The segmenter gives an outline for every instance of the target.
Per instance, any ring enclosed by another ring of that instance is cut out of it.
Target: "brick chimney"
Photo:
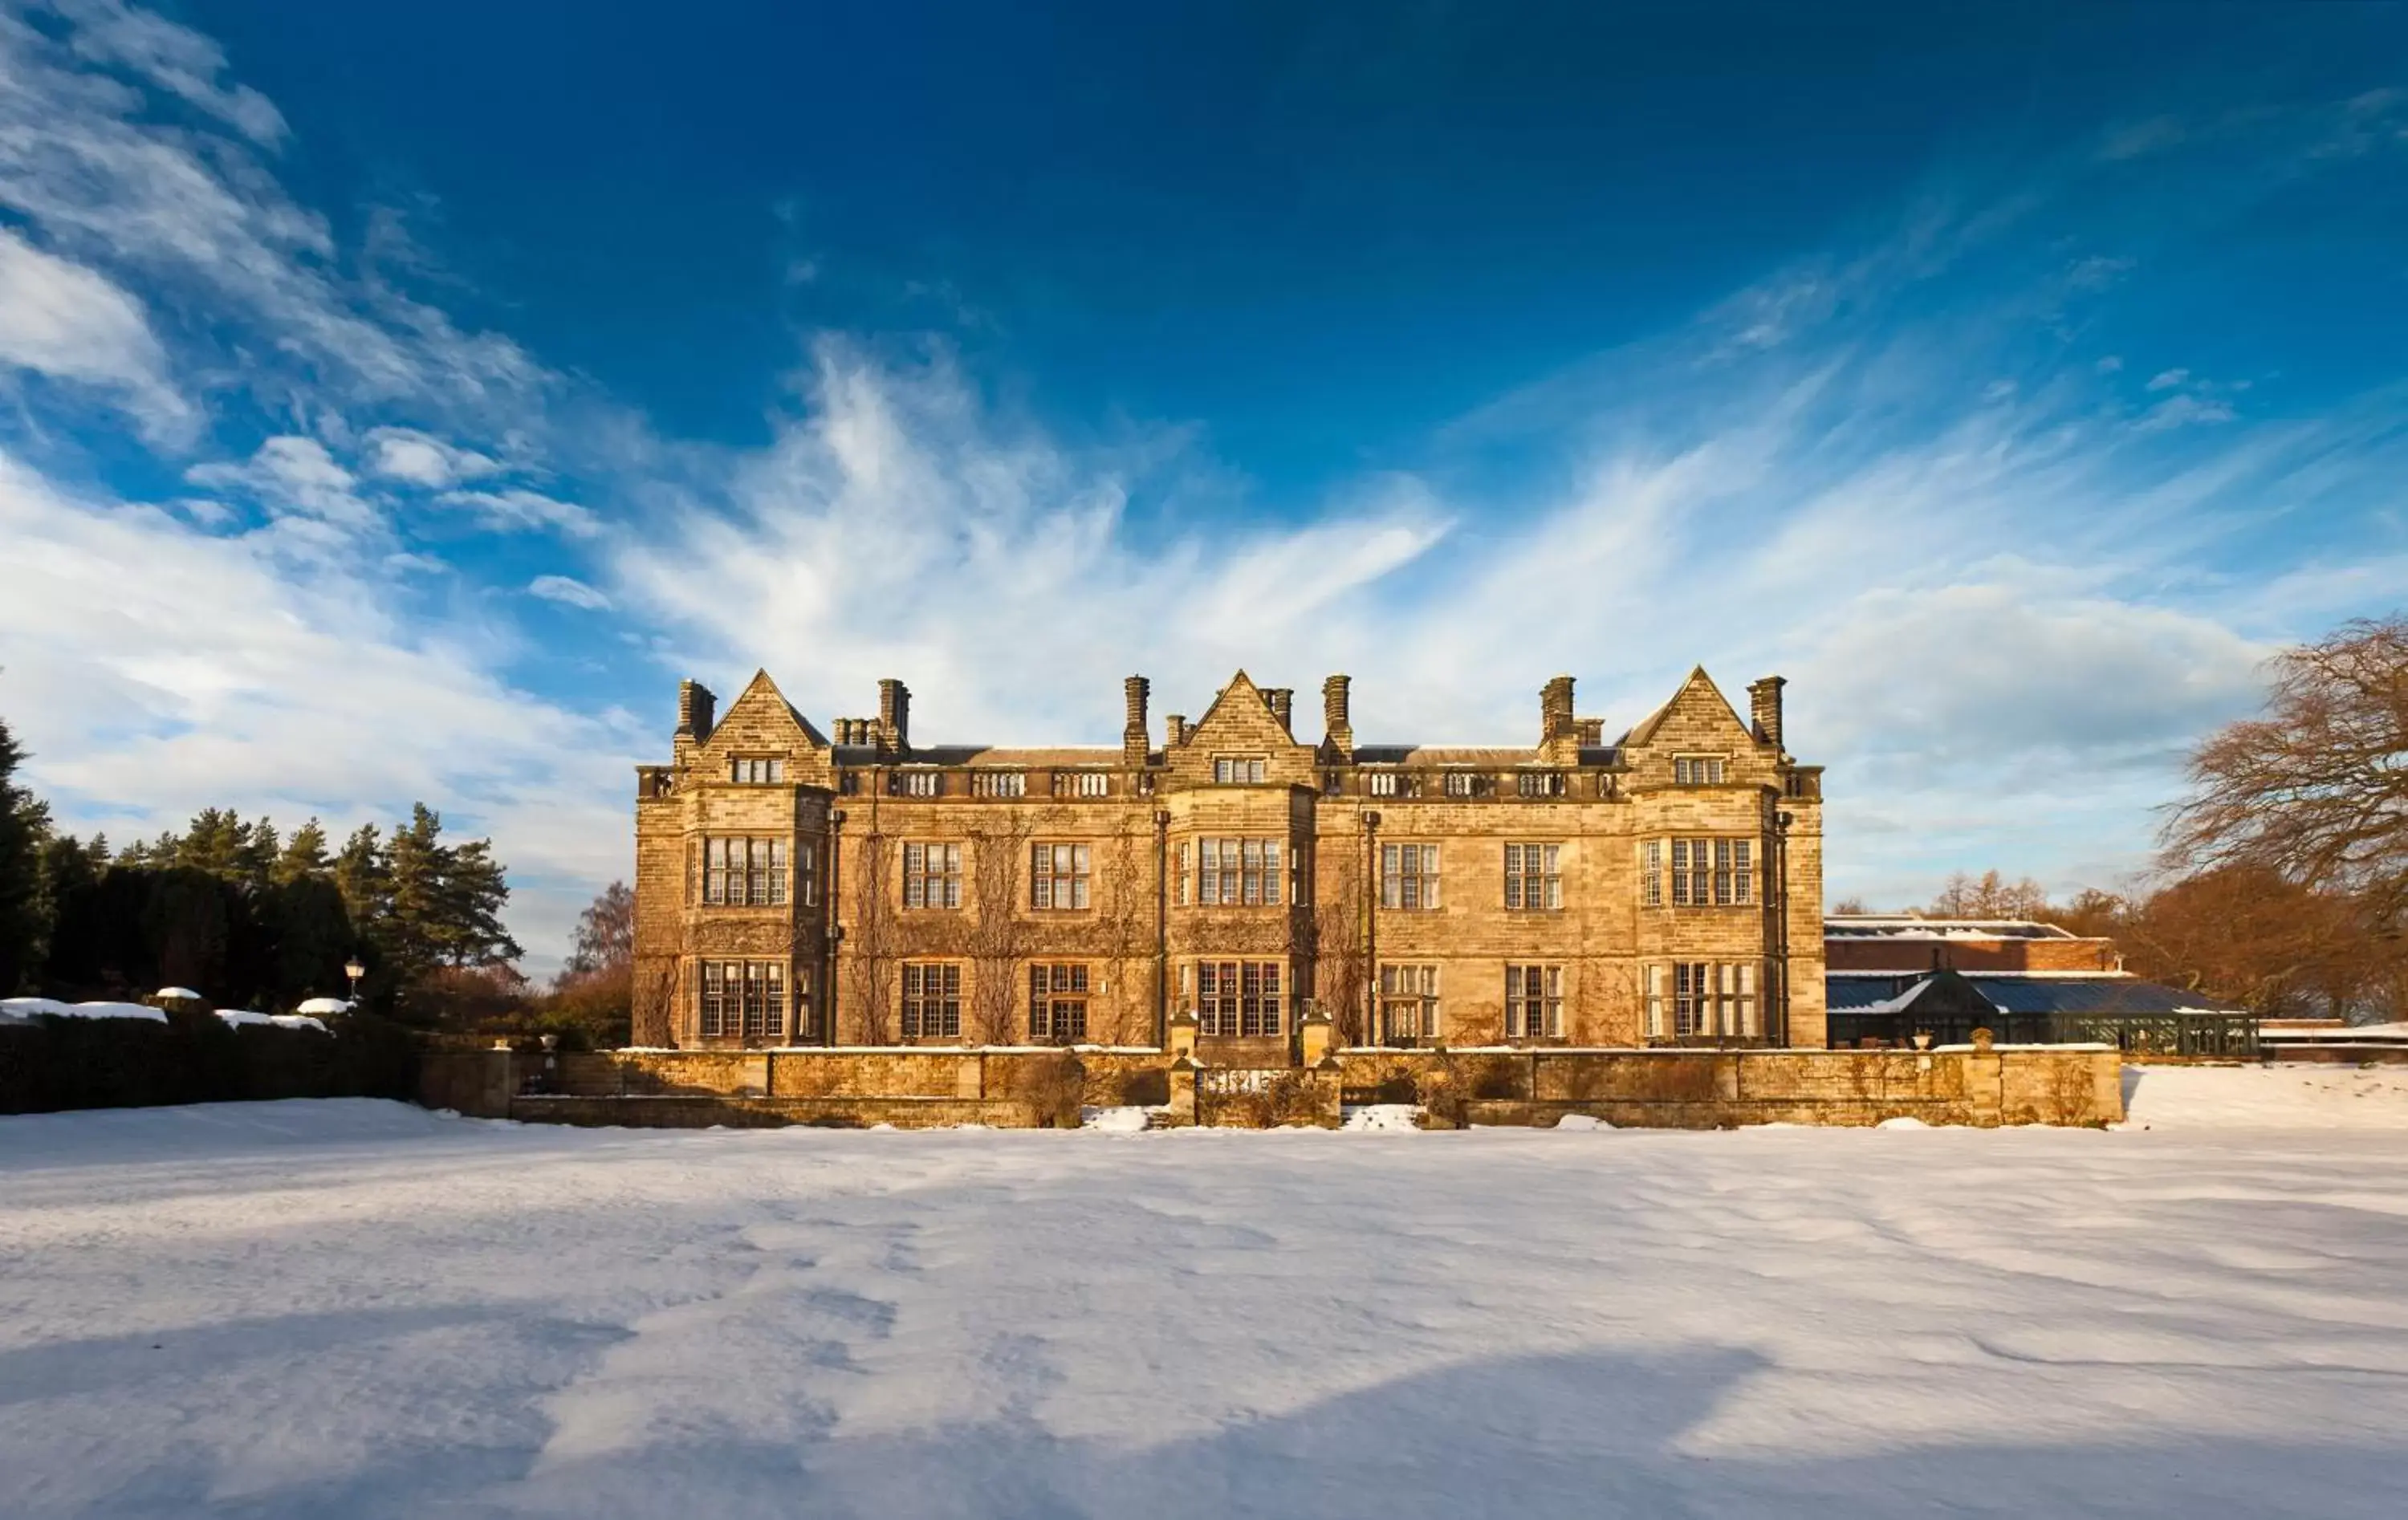
[[[1351,761],[1354,745],[1354,737],[1351,725],[1351,676],[1335,673],[1326,679],[1323,689],[1325,715],[1326,745],[1342,760]]]
[[[1291,720],[1293,696],[1293,689],[1285,688],[1265,689],[1264,695],[1274,717],[1283,728],[1293,738]]]
[[[1166,747],[1178,747],[1185,742],[1186,731],[1186,721],[1183,714],[1171,713],[1166,715]]]
[[[677,734],[699,741],[708,739],[713,727],[715,712],[715,697],[710,689],[692,680],[684,680],[680,682]]]
[[[1125,717],[1123,739],[1125,764],[1142,767],[1146,762],[1149,746],[1148,709],[1151,683],[1142,675],[1133,675],[1124,679]]]
[[[1776,675],[1764,678],[1748,686],[1754,729],[1757,738],[1778,750],[1784,747],[1783,722],[1783,689],[1786,683],[1784,678]]]
[[[908,730],[910,694],[901,680],[887,678],[880,681],[879,742],[881,748],[899,757],[909,756],[910,751]]]

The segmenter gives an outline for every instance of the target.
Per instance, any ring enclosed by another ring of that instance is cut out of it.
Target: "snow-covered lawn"
[[[2408,1132],[2369,1123],[2408,1109],[2408,1087],[2380,1073],[2316,1072],[2322,1094],[2294,1092],[2292,1071],[2146,1073],[2130,1130],[1141,1134],[574,1131],[463,1121],[375,1102],[303,1102],[0,1119],[0,1513],[8,1516],[1371,1516],[2408,1515]],[[2350,1113],[2363,1128],[2300,1128],[2300,1111]],[[2218,1104],[2258,1127],[2184,1126]]]

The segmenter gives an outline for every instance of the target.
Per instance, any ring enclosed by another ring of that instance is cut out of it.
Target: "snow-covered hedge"
[[[408,1032],[361,1014],[345,1019],[332,1032],[269,1022],[229,1021],[204,1008],[176,1008],[148,1019],[63,1016],[43,1011],[0,1023],[0,1113],[305,1097],[410,1097],[414,1089],[416,1049]]]

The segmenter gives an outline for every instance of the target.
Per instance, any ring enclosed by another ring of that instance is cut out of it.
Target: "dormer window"
[[[1725,780],[1725,758],[1718,756],[1681,756],[1674,759],[1674,782],[1679,785],[1702,785],[1722,784]]]
[[[1263,782],[1266,778],[1266,758],[1259,756],[1216,756],[1213,761],[1214,780],[1217,784],[1254,784]]]
[[[767,757],[738,757],[731,760],[730,780],[738,784],[781,784],[784,779],[782,759]]]

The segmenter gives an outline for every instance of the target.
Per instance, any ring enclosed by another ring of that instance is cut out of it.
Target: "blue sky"
[[[1112,738],[1122,673],[1152,674],[1160,710],[1197,711],[1233,667],[1298,689],[1349,669],[1366,738],[1509,740],[1534,733],[1540,683],[1573,672],[1583,711],[1632,723],[1701,660],[1726,686],[1788,674],[1793,749],[1830,767],[1832,890],[1901,904],[1960,867],[2114,885],[2140,868],[2190,740],[2256,704],[2268,652],[2401,602],[2408,452],[2408,11],[2393,6],[1019,7],[419,4],[408,7],[0,5],[0,704],[66,822],[124,837],[214,803],[347,824],[425,798],[501,844],[539,963],[590,892],[625,868],[629,765],[662,753],[679,675],[732,691],[759,664],[815,719],[867,710],[879,675],[910,681],[923,727],[946,738]]]

